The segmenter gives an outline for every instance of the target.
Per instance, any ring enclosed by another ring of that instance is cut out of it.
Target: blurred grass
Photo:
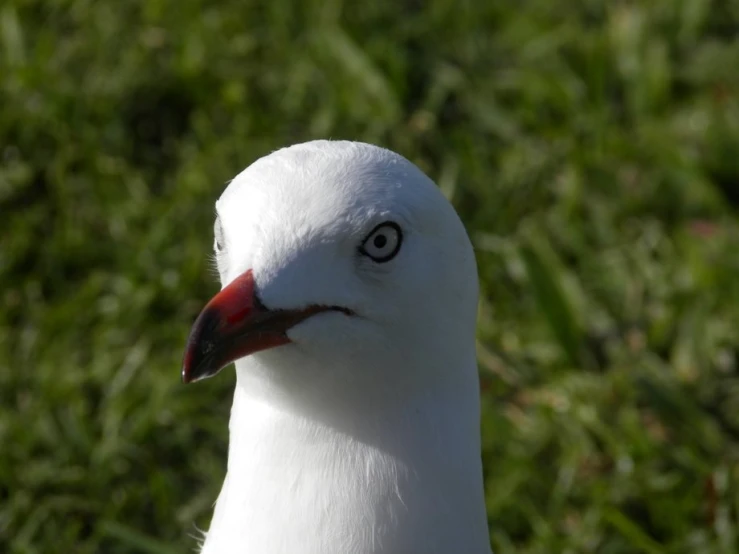
[[[739,551],[739,383],[736,354],[739,308],[739,4],[736,0],[568,1],[563,0],[386,2],[150,0],[115,4],[88,0],[4,0],[0,13],[0,552],[192,552],[196,527],[206,527],[223,474],[232,374],[191,387],[179,385],[178,367],[186,333],[200,306],[217,287],[206,270],[214,202],[227,180],[257,157],[286,144],[319,137],[348,138],[378,143],[405,154],[436,179],[461,212],[477,248],[483,288],[479,335],[487,498],[495,553],[734,553]]]

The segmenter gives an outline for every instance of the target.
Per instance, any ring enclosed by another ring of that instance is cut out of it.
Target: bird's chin
[[[316,315],[292,327],[287,333],[291,346],[298,352],[315,359],[320,358],[335,362],[352,360],[358,356],[370,357],[379,349],[383,349],[382,345],[387,343],[387,337],[382,327],[374,324],[372,320],[360,315],[349,315],[338,312],[324,312]],[[283,349],[284,353],[289,349]]]
[[[321,348],[328,345],[334,345],[338,342],[356,334],[357,327],[361,327],[361,318],[355,315],[338,311],[326,311],[314,315],[290,328],[286,333],[292,344],[301,349],[309,350],[315,347]]]

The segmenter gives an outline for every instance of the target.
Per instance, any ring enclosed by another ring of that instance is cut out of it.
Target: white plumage
[[[251,286],[259,314],[300,314],[284,326],[282,340],[274,329],[252,331],[250,356],[233,345],[245,336],[240,330],[229,343],[233,352],[217,366],[236,358],[237,383],[231,412],[228,470],[202,550],[203,554],[488,554],[490,550],[484,501],[479,432],[479,390],[475,351],[475,328],[478,287],[473,249],[459,217],[431,180],[402,156],[374,146],[354,142],[317,141],[285,148],[259,160],[236,177],[218,201],[217,261],[223,287],[221,306]],[[201,337],[209,331],[193,331],[190,349],[200,347],[207,366],[217,344]],[[195,371],[195,357],[186,357],[185,372]],[[220,369],[214,365],[203,377]]]

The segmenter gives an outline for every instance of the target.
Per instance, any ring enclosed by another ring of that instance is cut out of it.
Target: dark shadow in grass
[[[150,173],[150,188],[154,194],[161,194],[164,174],[170,170],[176,162],[178,141],[190,129],[190,116],[196,103],[190,94],[187,83],[173,80],[161,83],[153,82],[143,84],[135,89],[125,102],[122,111],[122,116],[127,136],[131,137],[127,156],[133,164]]]

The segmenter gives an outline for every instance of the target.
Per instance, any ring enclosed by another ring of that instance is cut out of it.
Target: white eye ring
[[[359,249],[360,253],[367,256],[377,263],[383,263],[388,261],[395,257],[399,251],[402,243],[402,232],[400,226],[394,222],[388,221],[378,225],[367,235]]]

